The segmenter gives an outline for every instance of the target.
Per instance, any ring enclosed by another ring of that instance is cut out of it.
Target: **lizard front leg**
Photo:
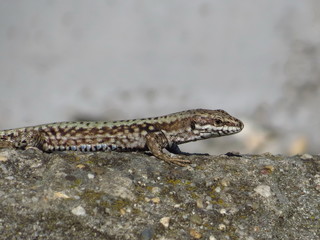
[[[169,145],[168,139],[166,137],[163,132],[159,131],[155,132],[147,133],[146,138],[146,144],[151,153],[156,157],[169,163],[173,163],[178,165],[181,166],[185,166],[189,163],[192,163],[188,160],[184,160],[182,156],[176,155],[170,156],[170,155],[163,152],[163,149],[168,147]]]

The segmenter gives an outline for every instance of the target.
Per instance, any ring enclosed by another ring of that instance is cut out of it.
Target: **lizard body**
[[[175,154],[172,156],[163,152],[163,148],[173,153],[182,153],[177,145],[188,142],[234,134],[240,132],[243,128],[243,123],[223,110],[194,109],[157,117],[138,119],[114,121],[98,122],[90,121],[68,122],[60,122],[0,131],[0,148],[9,147],[23,149],[31,147],[36,147],[46,152],[59,151],[102,151],[106,150],[125,151],[133,151],[138,150],[145,151],[149,150],[154,156],[167,162],[178,164],[183,166],[191,161],[185,159],[180,155]]]

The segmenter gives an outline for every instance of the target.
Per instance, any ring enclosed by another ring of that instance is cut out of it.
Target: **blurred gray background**
[[[123,119],[155,116],[192,108],[224,109],[245,122],[245,129],[238,135],[183,145],[182,150],[218,154],[228,151],[239,151],[243,153],[260,153],[264,152],[293,154],[306,152],[319,154],[320,106],[320,2],[316,0],[270,0],[256,1],[252,0],[236,1],[198,0],[131,1],[99,0],[94,1],[78,0],[59,0],[27,1],[9,0],[0,2],[0,128],[5,129],[58,121],[77,120]]]

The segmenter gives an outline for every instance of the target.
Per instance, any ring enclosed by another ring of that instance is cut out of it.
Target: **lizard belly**
[[[51,151],[57,150],[64,151],[62,150],[81,151],[103,151],[108,150],[121,151],[138,150],[142,150],[146,149],[146,140],[144,136],[140,136],[138,137],[133,134],[127,134],[127,135],[119,133],[115,135],[109,134],[98,134],[94,135],[88,134],[87,135],[82,133],[78,135],[77,134],[64,136],[59,133],[61,132],[52,132],[51,130],[50,134],[46,134],[45,141],[43,145],[44,150]]]

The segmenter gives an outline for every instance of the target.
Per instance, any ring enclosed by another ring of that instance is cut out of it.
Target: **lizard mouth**
[[[232,126],[226,126],[216,127],[209,125],[208,125],[204,127],[199,131],[200,135],[201,138],[204,139],[223,136],[235,134],[241,131],[243,127],[243,123],[240,127]]]

